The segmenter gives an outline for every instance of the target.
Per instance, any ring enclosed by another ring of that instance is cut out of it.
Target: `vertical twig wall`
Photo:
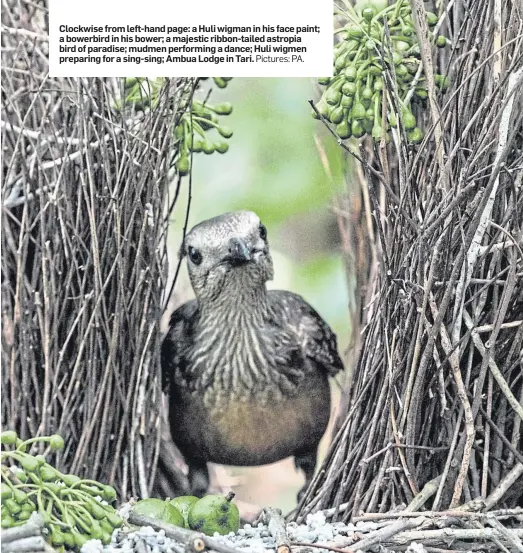
[[[418,148],[408,147],[401,124],[387,150],[368,145],[359,152],[378,173],[365,168],[363,186],[371,201],[364,203],[373,221],[379,262],[368,270],[372,277],[361,328],[361,351],[357,360],[349,404],[340,419],[339,430],[322,467],[301,506],[298,519],[315,509],[342,505],[338,517],[347,520],[361,511],[382,512],[420,497],[416,509],[430,500],[434,510],[481,498],[488,509],[500,502],[512,506],[523,496],[523,448],[521,430],[523,415],[523,113],[523,17],[521,3],[509,0],[435,2],[442,18],[444,35],[452,37],[452,52],[442,50],[434,60],[436,71],[450,74],[452,85],[444,97],[436,97],[417,113],[417,119],[425,118],[426,139]],[[417,29],[422,54],[434,49]],[[435,127],[441,117],[442,142],[436,143]],[[423,2],[411,0],[412,10],[423,10]],[[432,71],[426,59],[422,56],[425,73]],[[432,480],[423,497],[417,494]]]
[[[53,79],[48,77],[47,2],[39,0],[32,2],[6,1],[3,6],[2,67],[3,218],[2,222],[2,424],[16,429],[23,437],[61,432],[67,445],[58,462],[64,469],[116,484],[122,495],[146,495],[153,482],[160,437],[159,323],[165,278],[167,213],[170,164],[174,155],[172,131],[193,85],[191,79],[166,80],[155,108],[143,114],[116,110],[121,82],[115,79]]]

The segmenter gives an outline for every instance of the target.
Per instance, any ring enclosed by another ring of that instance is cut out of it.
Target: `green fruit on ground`
[[[132,509],[133,513],[143,515],[181,527],[184,527],[184,520],[182,515],[179,510],[169,503],[163,500],[155,498],[147,498],[149,499],[144,499],[137,502]]]
[[[240,525],[239,511],[236,505],[231,502],[235,493],[230,492],[227,496],[221,495],[209,495],[204,497],[199,500],[190,508],[188,517],[189,527],[194,530],[203,532],[207,535],[211,536],[216,532],[222,535],[226,535],[230,532],[237,532]]]
[[[189,511],[192,506],[198,501],[198,498],[194,496],[179,496],[169,501],[169,503],[175,507],[182,514],[186,528],[189,528],[188,517]]]

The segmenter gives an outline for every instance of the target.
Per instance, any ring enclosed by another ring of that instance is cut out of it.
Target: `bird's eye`
[[[262,224],[260,224],[259,231],[260,237],[264,240],[268,239],[267,238],[267,231],[266,227]]]
[[[189,246],[188,251],[188,255],[190,259],[193,264],[198,265],[202,262],[202,255],[199,250],[191,246]]]

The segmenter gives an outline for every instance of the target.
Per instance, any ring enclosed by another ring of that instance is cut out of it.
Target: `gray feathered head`
[[[264,287],[266,282],[273,278],[273,265],[269,250],[266,228],[254,212],[246,211],[237,211],[223,214],[200,223],[193,227],[186,237],[180,253],[187,256],[188,271],[195,294],[199,298],[218,298],[224,291],[233,292]]]

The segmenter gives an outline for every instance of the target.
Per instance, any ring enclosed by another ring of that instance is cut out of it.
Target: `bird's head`
[[[265,283],[273,278],[273,265],[269,250],[266,228],[255,213],[248,211],[238,211],[223,214],[200,223],[187,234],[182,249],[182,254],[187,257],[188,271],[195,294],[200,300],[220,298],[223,292],[227,291],[239,296],[248,295],[256,290],[265,289]]]

